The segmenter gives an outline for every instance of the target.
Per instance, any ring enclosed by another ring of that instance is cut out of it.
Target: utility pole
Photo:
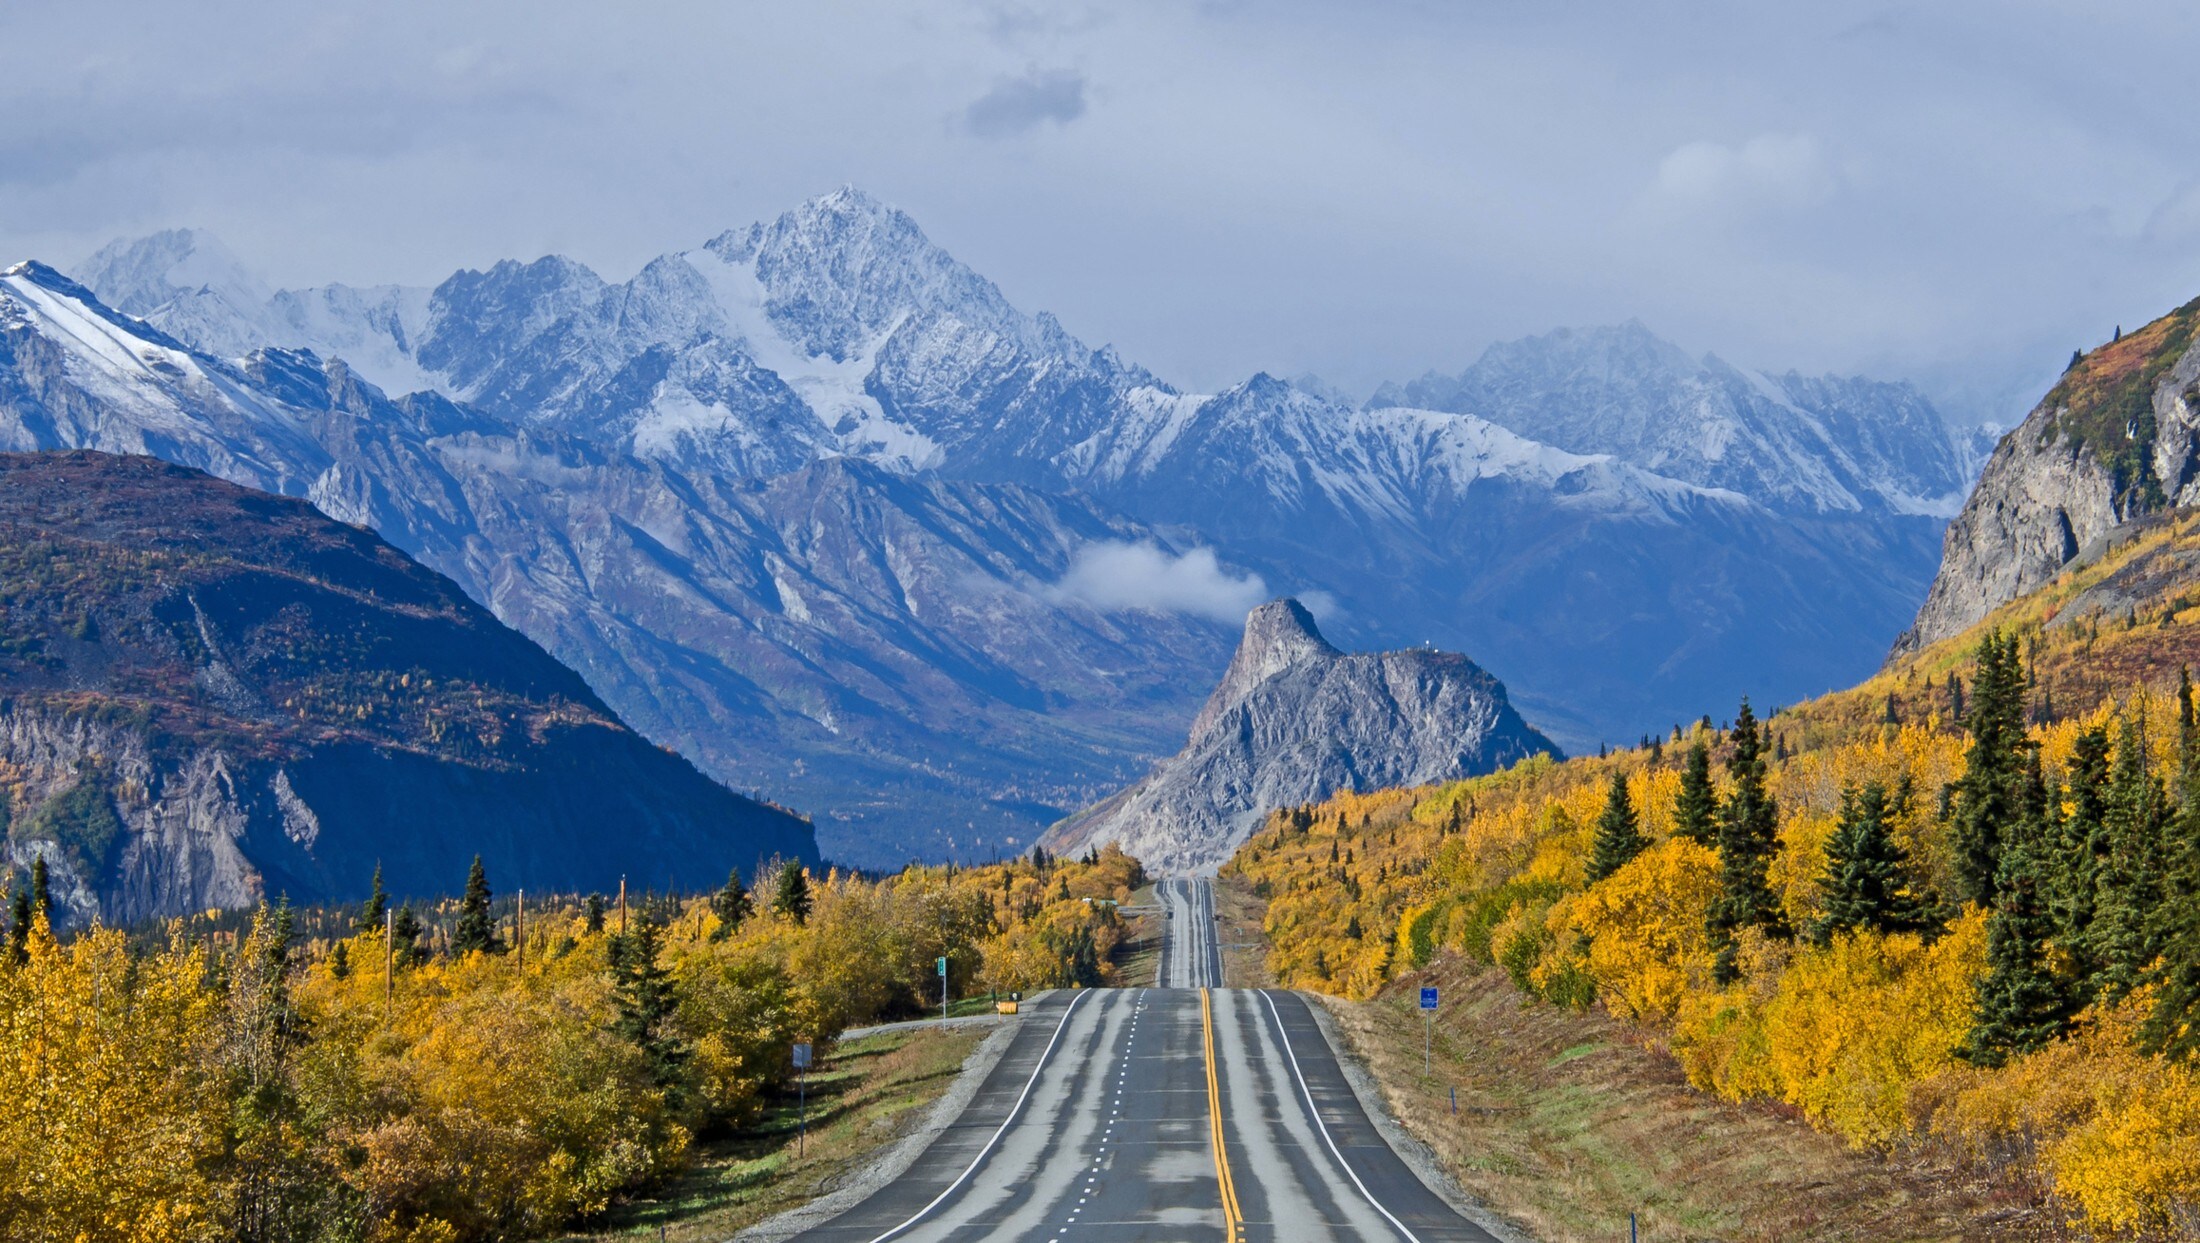
[[[525,939],[525,922],[524,889],[518,889],[516,893],[515,932],[514,941],[517,970],[524,975]]]
[[[627,932],[627,915],[626,878],[622,875],[619,885],[618,896],[619,920],[619,934],[623,939]]]
[[[393,1005],[394,983],[394,909],[385,909],[385,1027],[390,1023]]]

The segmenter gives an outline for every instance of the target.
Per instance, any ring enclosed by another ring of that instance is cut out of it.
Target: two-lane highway
[[[1210,887],[1204,880],[1168,880],[1156,887],[1169,919],[1156,988],[1058,992],[1026,1012],[1010,1047],[964,1111],[903,1175],[841,1215],[797,1238],[835,1243],[884,1243],[888,1240],[1161,1241],[1343,1240],[1492,1241],[1427,1188],[1389,1147],[1359,1105],[1304,999],[1287,991],[1223,990]]]
[[[1210,883],[1204,880],[1162,879],[1155,885],[1156,896],[1165,913],[1168,925],[1155,983],[1158,988],[1220,988],[1223,984],[1223,971]]]

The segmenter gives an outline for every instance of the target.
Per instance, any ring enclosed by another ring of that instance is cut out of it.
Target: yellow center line
[[[1210,1118],[1211,1139],[1225,1220],[1227,1238],[1236,1240],[1243,1219],[1226,1151],[1209,990],[1202,988],[1201,995],[1203,1034],[1203,1046]]]

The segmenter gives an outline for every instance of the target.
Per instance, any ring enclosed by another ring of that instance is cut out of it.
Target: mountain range
[[[1235,618],[1278,589],[1301,596],[1350,647],[1462,650],[1505,679],[1526,716],[1570,748],[1632,737],[1744,690],[1776,702],[1847,681],[1874,664],[1923,596],[1943,519],[1966,484],[1964,456],[1914,389],[1859,380],[1772,378],[1685,356],[1633,325],[1497,346],[1454,384],[1428,378],[1360,407],[1262,374],[1216,394],[1186,394],[1042,315],[1025,314],[890,207],[846,189],[656,261],[619,283],[559,256],[458,273],[433,288],[337,286],[270,292],[205,235],[178,231],[109,247],[68,277],[32,264],[9,270],[0,298],[0,443],[150,452],[313,503],[385,534],[579,671],[623,717],[723,779],[815,812],[826,852],[866,864],[1017,848],[1053,820],[1119,789],[1176,746],[1231,654]]]

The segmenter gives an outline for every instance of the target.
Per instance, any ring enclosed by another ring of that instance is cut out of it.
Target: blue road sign
[[[1433,1011],[1438,1008],[1438,989],[1434,987],[1422,987],[1420,991],[1419,1007],[1423,1010]]]
[[[937,958],[937,970],[940,977],[946,977],[948,973],[948,960],[945,956]]]
[[[809,1069],[813,1063],[812,1045],[808,1042],[801,1042],[793,1044],[793,1065],[799,1069]]]

